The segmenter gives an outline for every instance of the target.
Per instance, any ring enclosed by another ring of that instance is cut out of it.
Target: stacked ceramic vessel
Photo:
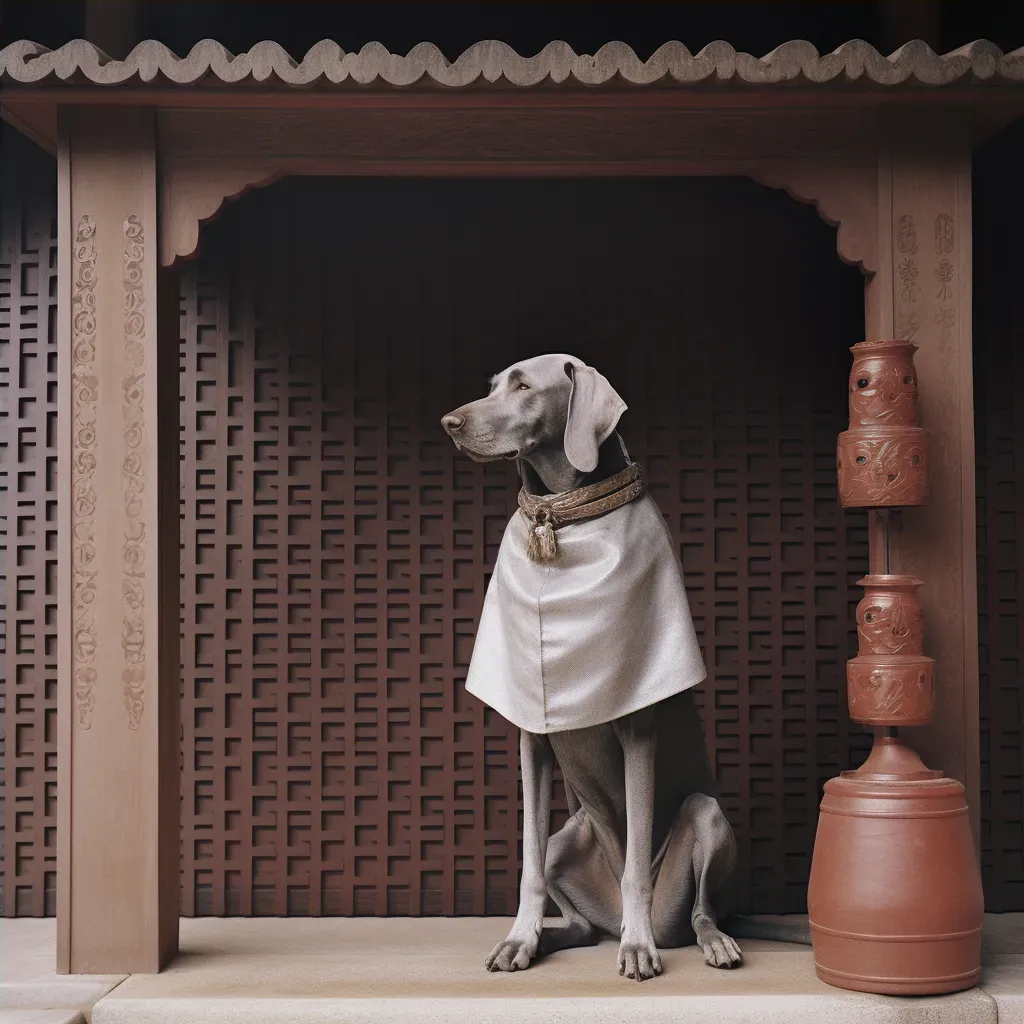
[[[980,877],[963,785],[927,768],[898,735],[899,727],[929,724],[934,710],[934,661],[924,654],[924,621],[916,576],[890,571],[890,521],[894,508],[924,504],[928,494],[928,433],[919,426],[919,392],[911,342],[884,341],[856,344],[850,380],[850,428],[838,437],[839,492],[842,506],[869,508],[870,572],[859,582],[865,593],[857,608],[858,654],[847,665],[848,702],[851,719],[875,729],[875,743],[864,766],[825,783],[808,892],[808,908],[818,977],[837,987],[889,994],[936,994],[966,989],[978,983],[983,902]]]

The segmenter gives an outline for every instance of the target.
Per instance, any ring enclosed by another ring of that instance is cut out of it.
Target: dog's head
[[[546,354],[516,363],[492,377],[488,396],[462,406],[442,417],[442,424],[459,450],[482,462],[528,457],[561,447],[571,466],[581,473],[591,473],[597,466],[600,446],[613,432],[627,406],[604,376],[572,355]]]

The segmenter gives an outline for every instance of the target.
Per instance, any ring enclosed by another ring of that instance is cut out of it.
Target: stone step
[[[708,968],[696,948],[663,951],[664,975],[642,984],[618,977],[615,942],[610,939],[593,948],[561,951],[517,974],[489,974],[482,962],[512,922],[501,919],[202,919],[181,921],[181,955],[164,973],[120,979],[54,975],[54,922],[0,921],[0,1024],[96,1024],[433,1024],[504,1024],[549,1021],[560,1024],[910,1024],[1024,1024],[1024,915],[989,916],[986,920],[983,984],[970,992],[935,998],[896,998],[845,992],[818,982],[807,946],[744,940],[745,963],[733,972]]]

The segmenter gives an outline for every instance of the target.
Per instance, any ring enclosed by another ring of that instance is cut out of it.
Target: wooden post
[[[866,287],[867,338],[906,338],[918,343],[915,362],[920,382],[923,426],[931,431],[932,492],[927,507],[904,510],[907,528],[892,538],[892,572],[915,572],[925,583],[921,593],[927,622],[928,653],[935,658],[936,710],[934,724],[907,735],[926,763],[965,784],[976,843],[980,840],[979,708],[974,427],[973,423],[971,157],[968,136],[949,115],[940,121],[919,114],[887,126],[885,147],[879,162],[879,268]]]
[[[64,111],[59,151],[60,351],[60,409],[62,490],[71,500],[62,503],[59,562],[61,583],[59,791],[58,970],[75,973],[155,972],[177,949],[179,808],[178,783],[178,674],[177,332],[166,306],[177,301],[173,291],[158,298],[155,128],[152,110],[95,108]],[[165,323],[168,335],[158,347],[158,323]]]

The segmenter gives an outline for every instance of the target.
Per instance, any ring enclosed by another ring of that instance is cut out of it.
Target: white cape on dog
[[[653,498],[646,494],[598,518],[563,525],[557,530],[558,553],[554,561],[540,564],[526,557],[529,521],[518,511],[507,526],[487,591],[465,688],[522,730],[537,734],[584,728],[612,721],[698,684],[707,677],[685,594],[682,571],[667,526]]]

